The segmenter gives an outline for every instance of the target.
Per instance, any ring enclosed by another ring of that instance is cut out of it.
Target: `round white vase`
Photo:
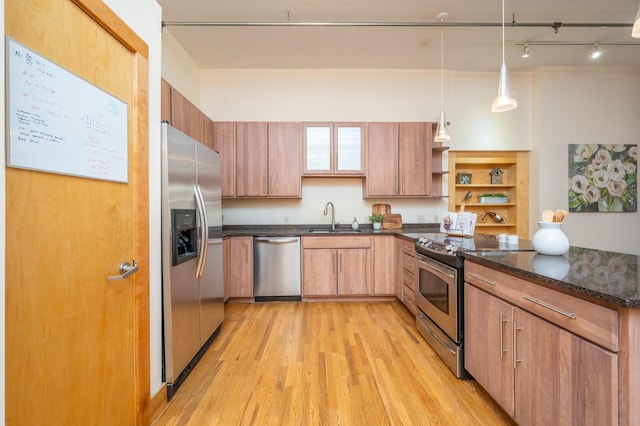
[[[562,223],[560,222],[547,222],[537,221],[539,228],[534,235],[531,241],[531,243],[535,251],[541,254],[550,255],[561,255],[566,253],[569,249],[569,242],[568,238],[561,229]]]
[[[380,230],[381,228],[381,223],[379,222],[373,222],[373,229],[376,230]]]

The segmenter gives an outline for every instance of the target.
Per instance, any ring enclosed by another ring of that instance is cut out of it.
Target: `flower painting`
[[[583,144],[569,144],[569,211],[574,212],[636,212],[638,195],[637,184],[637,165],[638,145]]]

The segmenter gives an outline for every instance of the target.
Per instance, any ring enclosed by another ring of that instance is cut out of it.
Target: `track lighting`
[[[600,52],[598,43],[595,43],[591,51],[591,59],[596,59],[601,56],[601,50]]]
[[[530,54],[529,49],[529,45],[527,44],[525,44],[523,48],[522,57],[523,58],[529,58]]]
[[[442,25],[441,30],[441,109],[440,116],[436,130],[436,134],[434,138],[434,142],[445,142],[450,140],[450,135],[448,131],[446,119],[444,109],[444,28]],[[444,19],[448,17],[448,13],[443,12],[438,15],[438,19],[442,22],[444,22]]]
[[[517,101],[514,95],[510,88],[508,73],[506,66],[505,59],[504,12],[504,0],[502,0],[502,63],[500,71],[500,77],[498,91],[498,96],[493,101],[491,109],[492,112],[505,112],[517,108]]]

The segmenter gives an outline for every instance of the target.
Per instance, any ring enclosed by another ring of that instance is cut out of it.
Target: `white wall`
[[[536,203],[531,205],[531,236],[537,228],[536,223],[543,209],[568,208],[568,144],[640,144],[640,69],[602,69],[580,68],[576,69],[542,69],[534,74],[535,88],[535,149],[532,155],[535,159],[536,173],[532,173],[531,182],[537,196]],[[572,245],[640,255],[640,212],[630,213],[570,213],[563,227]]]
[[[159,214],[160,208],[160,146],[156,141],[160,141],[160,101],[161,35],[159,28],[161,20],[161,9],[155,0],[139,0],[134,2],[127,0],[104,0],[107,5],[122,19],[148,44],[149,52],[149,182],[149,225],[150,263],[149,268],[150,282],[150,390],[153,396],[162,386],[162,338],[161,271],[160,237],[161,231]]]

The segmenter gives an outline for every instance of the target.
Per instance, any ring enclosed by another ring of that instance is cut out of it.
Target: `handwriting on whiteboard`
[[[62,174],[128,183],[128,109],[127,104],[7,37],[8,119],[9,139],[8,166]]]

